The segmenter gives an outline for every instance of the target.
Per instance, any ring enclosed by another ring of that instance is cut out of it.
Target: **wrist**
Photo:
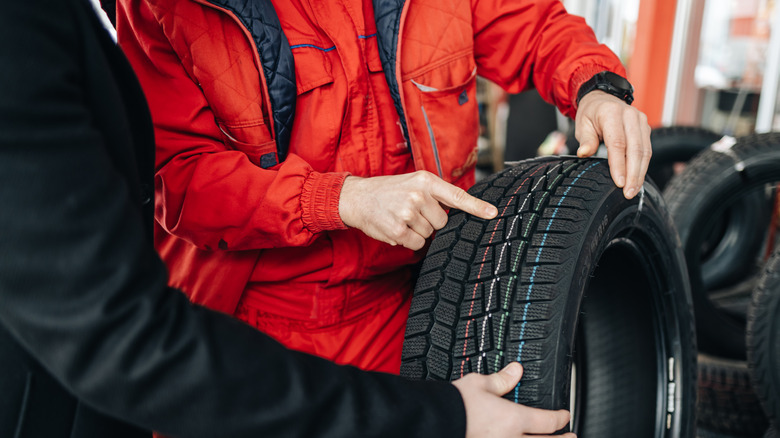
[[[346,173],[327,173],[311,172],[304,181],[301,199],[302,220],[304,225],[310,232],[315,233],[331,230],[338,230],[347,228],[339,213],[340,196],[345,179],[350,175]]]
[[[580,86],[577,95],[576,103],[578,107],[583,98],[594,91],[598,90],[615,97],[623,101],[629,105],[633,102],[633,87],[628,80],[615,73],[606,70],[596,74]]]

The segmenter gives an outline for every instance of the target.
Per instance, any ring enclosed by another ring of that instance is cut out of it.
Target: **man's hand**
[[[624,196],[629,199],[634,197],[641,189],[652,152],[650,140],[650,128],[645,114],[627,104],[618,98],[602,91],[596,90],[588,93],[580,101],[575,122],[575,135],[580,144],[577,155],[581,157],[592,156],[596,151],[602,139],[607,147],[609,167],[612,177],[617,186],[623,189]]]
[[[469,374],[452,383],[460,391],[466,410],[466,438],[497,437],[536,437],[547,436],[563,428],[570,420],[569,412],[564,410],[552,411],[532,408],[514,403],[500,397],[513,389],[521,379],[522,369],[519,363],[513,362],[497,373],[491,375]],[[567,433],[557,438],[577,438],[573,433]]]
[[[491,219],[497,215],[496,207],[468,194],[463,190],[448,183],[428,172],[420,171],[410,174],[364,178],[348,176],[345,180],[340,194],[339,213],[345,225],[359,229],[372,238],[394,245],[401,245],[414,251],[423,247],[427,238],[436,230],[441,229],[448,222],[445,207],[456,208],[484,219]]]

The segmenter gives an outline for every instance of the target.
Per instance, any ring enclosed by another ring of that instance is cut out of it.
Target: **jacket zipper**
[[[423,105],[421,105],[422,114],[423,114],[426,124],[429,135],[432,148],[436,163],[438,173],[439,177],[443,179],[443,174],[441,166],[440,159],[436,142],[435,136],[431,125],[426,111]]]

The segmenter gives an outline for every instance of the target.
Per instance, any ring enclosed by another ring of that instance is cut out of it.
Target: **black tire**
[[[664,194],[681,239],[688,267],[695,310],[699,348],[703,352],[717,356],[745,360],[745,329],[747,306],[759,266],[771,219],[772,191],[767,189],[767,184],[780,181],[780,134],[761,134],[740,138],[734,146],[721,152],[714,150],[705,151],[689,162],[684,172],[672,179]],[[720,300],[717,295],[728,297]]]
[[[700,429],[743,437],[761,437],[767,428],[768,423],[756,394],[751,384],[747,363],[739,360],[717,358],[700,353],[698,360],[698,382],[697,422]]]
[[[698,438],[754,438],[752,437],[748,437],[740,434],[740,435],[729,434],[720,432],[716,432],[705,429],[698,426],[696,436]]]
[[[768,417],[775,428],[780,427],[780,251],[776,251],[767,263],[756,288],[749,309],[747,331],[747,356],[753,385]]]
[[[763,437],[764,438],[780,438],[780,432],[776,431],[778,430],[773,427],[770,427],[766,432]]]
[[[525,370],[521,383],[505,397],[527,405],[550,409],[569,408],[572,362],[574,356],[576,382],[573,412],[573,430],[583,437],[690,437],[694,435],[695,373],[695,343],[690,298],[683,258],[661,195],[651,183],[634,200],[626,200],[610,179],[607,163],[600,159],[544,158],[525,161],[474,186],[469,192],[498,206],[499,218],[487,221],[452,210],[447,226],[438,232],[423,264],[412,301],[403,352],[401,375],[418,379],[454,380],[469,372],[492,373],[511,361],[520,360]]]
[[[687,162],[699,153],[709,148],[712,144],[720,139],[722,135],[703,128],[687,126],[672,126],[668,127],[654,128],[651,133],[651,141],[653,152],[648,169],[648,175],[662,191],[674,174],[674,164]]]

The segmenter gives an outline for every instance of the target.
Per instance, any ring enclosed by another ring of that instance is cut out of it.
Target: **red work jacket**
[[[352,320],[387,299],[397,304],[413,287],[412,267],[423,254],[380,243],[343,224],[338,213],[339,190],[347,174],[369,177],[427,170],[465,189],[473,184],[478,121],[475,75],[482,75],[513,93],[533,87],[570,117],[575,114],[574,99],[579,86],[597,72],[607,70],[625,74],[618,60],[605,46],[599,44],[582,19],[567,14],[559,0],[508,2],[496,0],[406,0],[397,25],[395,88],[386,81],[380,58],[371,3],[360,0],[331,1],[275,1],[274,5],[295,58],[296,110],[287,160],[267,170],[259,166],[259,157],[276,147],[271,104],[260,55],[241,13],[216,6],[207,0],[120,0],[118,15],[119,39],[139,77],[152,109],[157,144],[156,195],[156,246],[170,269],[172,285],[185,291],[194,301],[227,313],[235,313],[240,301],[250,295],[254,306],[275,318],[261,327],[273,336],[279,318],[291,318],[316,331],[318,321],[326,325]],[[329,356],[276,334],[288,346]],[[380,368],[358,358],[342,360],[368,368]],[[402,116],[394,105],[392,91],[400,95]],[[399,346],[403,330],[389,330]],[[372,339],[357,339],[348,342],[371,343]],[[376,333],[355,336],[376,337]]]

